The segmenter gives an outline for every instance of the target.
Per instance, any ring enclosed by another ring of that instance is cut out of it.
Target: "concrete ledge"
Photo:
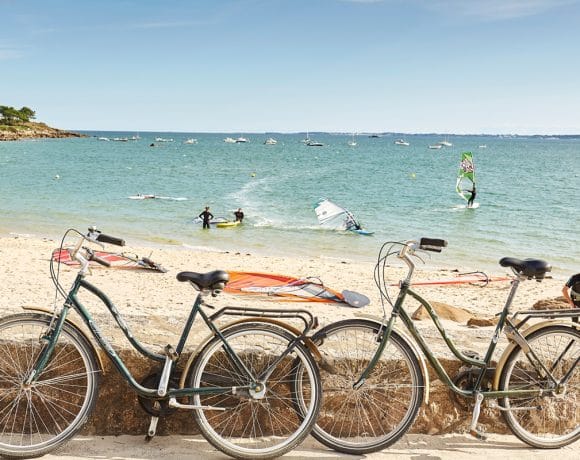
[[[83,429],[83,434],[100,435],[145,435],[151,418],[141,407],[137,398],[106,356],[102,356],[105,368],[101,379],[99,397],[94,412]],[[461,400],[461,406],[455,402],[446,386],[439,380],[433,370],[429,368],[431,383],[429,404],[423,405],[410,433],[440,434],[445,433],[467,432],[471,419],[471,410],[464,409],[471,406],[468,399]],[[158,435],[178,434],[197,434],[198,431],[191,412],[178,409],[174,414],[160,419],[158,426]],[[139,382],[155,370],[138,354],[132,350],[123,350],[118,353]],[[498,409],[481,408],[480,424],[487,432],[500,433],[509,433]],[[456,360],[442,359],[441,362],[450,375],[454,376],[462,363]]]

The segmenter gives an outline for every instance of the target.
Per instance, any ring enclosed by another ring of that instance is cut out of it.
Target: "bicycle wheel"
[[[98,369],[90,344],[74,327],[65,324],[51,358],[42,372],[31,385],[24,384],[45,344],[41,338],[47,330],[51,319],[47,315],[24,313],[0,319],[0,455],[11,458],[27,458],[41,456],[61,446],[77,432],[86,421],[96,402],[98,387]]]
[[[252,390],[243,387],[256,383],[239,370],[224,350],[224,343],[218,337],[208,343],[197,358],[190,379],[190,386],[200,388],[223,387],[238,387],[227,394],[197,394],[192,397],[193,404],[221,408],[226,410],[194,410],[195,419],[203,435],[213,446],[231,456],[238,458],[265,459],[280,456],[297,446],[309,433],[316,420],[320,405],[321,393],[320,378],[316,364],[307,348],[301,342],[285,356],[293,335],[274,325],[252,323],[233,327],[224,332],[227,343],[255,378],[284,356],[275,366],[274,371],[262,384],[263,388]],[[297,365],[303,369],[300,385],[304,411],[299,411],[293,399],[292,383]]]
[[[416,417],[423,399],[424,389],[424,379],[417,357],[405,341],[394,330],[379,361],[366,381],[360,388],[354,390],[353,386],[375,354],[379,341],[380,324],[370,320],[352,319],[334,323],[320,330],[313,338],[322,356],[320,369],[323,391],[323,400],[317,423],[312,431],[313,436],[324,445],[340,452],[352,454],[364,454],[379,451],[396,442],[410,428]]]
[[[562,388],[556,388],[539,367],[531,362],[521,347],[516,347],[509,356],[500,376],[500,390],[505,391],[520,389],[540,389],[544,391],[542,395],[535,397],[504,397],[499,402],[508,411],[502,411],[505,421],[516,436],[529,445],[539,448],[558,448],[569,444],[580,438],[580,373],[577,368],[580,355],[580,332],[573,327],[554,325],[539,329],[526,338],[531,348],[558,382],[571,372],[569,379]]]

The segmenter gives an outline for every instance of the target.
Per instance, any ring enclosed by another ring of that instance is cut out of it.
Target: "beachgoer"
[[[214,216],[212,215],[210,211],[210,207],[206,206],[204,212],[200,213],[199,218],[201,218],[203,222],[203,229],[208,229],[210,228],[210,224],[211,218],[212,220]]]
[[[472,190],[468,190],[471,194],[470,198],[469,198],[467,203],[467,207],[471,208],[473,205],[476,195],[476,187],[474,183]]]
[[[238,208],[238,210],[234,212],[235,217],[235,221],[238,222],[242,223],[244,216],[244,214],[241,208]]]
[[[562,290],[563,295],[567,302],[573,307],[580,308],[580,273],[571,276],[569,280],[565,284]]]

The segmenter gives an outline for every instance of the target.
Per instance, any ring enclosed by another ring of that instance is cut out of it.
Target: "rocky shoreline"
[[[17,125],[0,125],[0,141],[13,141],[25,139],[44,138],[60,138],[83,137],[89,137],[83,134],[66,131],[50,127],[43,123],[28,122]]]

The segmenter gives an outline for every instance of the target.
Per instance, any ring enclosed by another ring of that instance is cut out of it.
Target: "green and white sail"
[[[475,168],[473,160],[473,156],[471,152],[463,152],[461,155],[461,160],[456,183],[456,191],[464,200],[468,201],[475,186]]]

